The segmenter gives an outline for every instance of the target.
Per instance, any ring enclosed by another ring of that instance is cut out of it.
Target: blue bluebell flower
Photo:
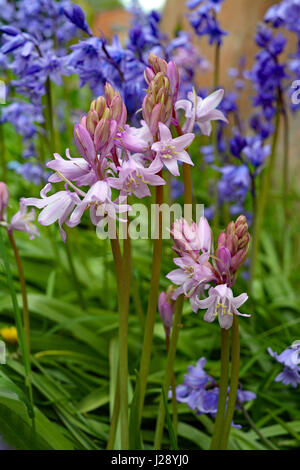
[[[296,340],[291,346],[287,348],[279,355],[275,352],[269,347],[268,350],[269,354],[276,359],[279,363],[284,365],[284,369],[279,373],[275,379],[276,382],[281,382],[285,385],[290,385],[295,389],[300,383],[300,342]]]

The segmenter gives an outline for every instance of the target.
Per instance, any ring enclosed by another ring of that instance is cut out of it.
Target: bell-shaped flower
[[[24,199],[20,199],[20,208],[18,212],[13,216],[7,228],[9,232],[13,232],[15,230],[22,232],[28,233],[30,240],[40,236],[39,232],[37,228],[33,223],[35,219],[35,210],[33,209],[28,212],[28,209],[24,203]]]
[[[172,135],[168,127],[164,124],[160,122],[159,125],[159,130],[160,138],[159,142],[155,142],[151,147],[154,152],[156,152],[156,160],[161,163],[161,168],[164,166],[169,170],[171,174],[175,176],[179,176],[178,160],[193,166],[193,163],[189,155],[185,150],[190,145],[194,138],[194,133],[188,133],[174,139],[173,140]]]
[[[122,147],[131,152],[138,153],[143,153],[151,149],[153,142],[153,136],[148,126],[144,120],[141,120],[141,127],[137,128],[126,125],[124,132],[120,133],[118,138],[118,142]]]
[[[210,255],[206,254],[201,254],[196,262],[193,257],[186,255],[180,258],[175,258],[173,261],[179,268],[172,271],[166,276],[172,283],[179,286],[173,294],[173,299],[176,299],[179,295],[183,294],[190,299],[191,306],[194,312],[197,312],[199,308],[198,303],[198,299],[200,294],[202,295],[207,283],[215,279],[214,272],[208,261]]]
[[[49,183],[41,190],[41,199],[37,198],[32,198],[22,199],[25,206],[34,206],[40,209],[43,209],[39,215],[38,222],[42,225],[48,226],[57,221],[59,222],[60,234],[64,242],[66,239],[66,234],[62,227],[65,222],[69,226],[69,217],[76,205],[80,203],[80,198],[76,193],[68,190],[58,192],[50,196],[46,196],[51,189],[52,185]]]
[[[107,181],[97,181],[89,190],[82,201],[77,206],[70,218],[69,225],[73,227],[77,226],[80,222],[85,210],[90,209],[90,216],[92,223],[96,226],[107,216],[113,219],[117,219],[117,213],[124,213],[129,210],[129,206],[126,204],[118,204],[111,200],[111,189]]]
[[[71,158],[69,150],[67,148],[66,153],[67,160],[63,158],[57,153],[54,154],[54,159],[46,164],[46,166],[56,172],[59,172],[50,176],[48,180],[50,183],[54,183],[59,182],[64,180],[58,173],[62,175],[69,181],[74,181],[77,185],[82,186],[91,185],[97,180],[97,176],[92,167],[84,158]]]
[[[211,133],[212,128],[211,121],[218,120],[228,123],[228,121],[221,110],[216,109],[222,100],[224,95],[224,90],[221,89],[214,92],[204,99],[191,92],[188,93],[188,100],[183,99],[176,102],[175,108],[176,110],[183,109],[185,113],[186,120],[182,128],[184,132],[192,132],[196,123],[200,128],[204,135],[209,136]]]
[[[231,328],[233,321],[233,315],[237,315],[249,317],[251,315],[241,314],[237,309],[246,302],[248,298],[248,296],[245,292],[234,299],[232,291],[226,284],[222,284],[215,287],[210,288],[209,293],[209,297],[205,299],[197,301],[197,304],[200,309],[207,309],[207,312],[205,313],[204,320],[208,322],[213,322],[217,316],[221,327],[222,328],[227,329]]]
[[[132,194],[136,195],[139,199],[151,195],[148,185],[157,186],[164,185],[165,181],[160,176],[156,174],[159,170],[161,166],[154,162],[147,168],[137,161],[138,155],[134,155],[128,158],[130,159],[122,161],[122,166],[118,168],[119,171],[118,178],[112,177],[107,179],[111,187],[119,189],[122,195],[128,196]]]

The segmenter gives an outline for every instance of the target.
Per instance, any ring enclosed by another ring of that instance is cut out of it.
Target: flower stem
[[[110,424],[109,435],[106,450],[113,450],[114,448],[115,441],[117,428],[120,409],[120,377],[119,366],[118,369],[116,387],[114,400],[113,411]]]
[[[175,314],[173,323],[172,334],[170,344],[165,371],[165,376],[163,388],[166,396],[168,395],[169,388],[171,384],[177,345],[178,341],[179,334],[181,327],[182,313],[184,300],[184,296],[182,294],[176,301]],[[154,446],[155,451],[161,448],[165,418],[165,412],[163,396],[161,396],[157,418]],[[176,391],[175,396],[176,398]]]
[[[219,388],[219,393],[218,406],[214,429],[210,449],[214,450],[218,449],[219,443],[223,429],[224,423],[226,402],[227,398],[228,379],[229,371],[229,330],[221,329],[221,370]]]
[[[162,247],[162,213],[159,211],[157,223],[157,237],[154,241],[152,270],[149,294],[148,306],[145,324],[145,329],[139,375],[140,384],[139,405],[139,425],[141,424],[147,381],[150,365],[155,321],[157,309],[159,282],[161,269]],[[156,186],[156,203],[159,207],[163,202],[163,186]]]
[[[260,243],[260,236],[264,220],[265,211],[267,204],[272,177],[276,154],[277,145],[279,133],[281,108],[279,104],[277,111],[275,123],[275,129],[273,137],[272,149],[268,166],[265,171],[263,175],[262,184],[259,196],[259,204],[257,205],[255,217],[254,228],[252,238],[251,268],[250,269],[250,290],[252,290],[253,283],[256,273],[259,247]]]
[[[25,384],[27,388],[29,397],[28,412],[29,416],[32,420],[32,424],[33,438],[35,438],[35,418],[33,396],[31,367],[29,350],[27,348],[22,321],[16,294],[14,287],[13,279],[7,254],[3,238],[2,232],[0,229],[0,252],[3,259],[6,272],[7,282],[9,286],[10,291],[12,300],[19,343],[24,363],[25,379]]]
[[[225,417],[224,424],[220,441],[219,450],[227,450],[228,441],[232,423],[235,408],[237,393],[239,376],[240,360],[240,344],[238,323],[238,319],[236,315],[233,315],[232,338],[231,372],[230,389],[228,401],[227,410]]]
[[[23,308],[23,315],[24,335],[27,349],[30,354],[30,317],[29,313],[28,304],[26,284],[22,263],[21,259],[13,234],[10,232],[8,232],[8,237],[10,241],[14,254],[18,271],[22,298]]]
[[[172,400],[173,420],[173,427],[174,433],[177,439],[178,418],[178,411],[176,395],[176,380],[174,371],[173,367],[171,381]],[[170,336],[166,336],[166,347],[167,353],[168,355],[170,344]]]
[[[127,285],[127,281],[125,281],[125,270],[123,266],[122,257],[118,238],[114,239],[111,239],[111,244],[116,272],[118,293],[119,323],[119,380],[120,408],[121,430],[121,442],[122,450],[128,450],[129,446],[128,409],[128,314],[127,297],[129,301],[129,296],[125,295]]]

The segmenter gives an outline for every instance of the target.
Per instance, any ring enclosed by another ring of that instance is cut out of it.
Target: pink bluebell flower
[[[10,222],[7,227],[7,230],[10,232],[16,231],[28,233],[31,241],[36,237],[40,236],[39,232],[37,228],[33,223],[35,219],[35,210],[33,209],[28,212],[28,209],[24,203],[24,199],[20,199],[20,208],[18,212],[13,216]]]
[[[154,143],[151,148],[156,153],[156,157],[157,161],[161,163],[161,169],[164,165],[174,176],[179,176],[178,161],[193,165],[193,163],[189,155],[185,150],[190,145],[194,138],[194,133],[187,133],[181,136],[174,139],[173,140],[172,135],[168,127],[164,124],[160,122],[159,127],[160,140]]]
[[[233,321],[233,315],[238,315],[240,316],[251,317],[247,314],[241,314],[237,309],[246,302],[248,298],[248,296],[245,292],[237,297],[234,297],[231,289],[225,284],[222,285],[218,285],[210,288],[208,298],[202,300],[198,300],[197,304],[200,309],[207,309],[204,320],[211,323],[218,317],[218,320],[221,328],[227,329],[231,328]]]
[[[125,213],[129,210],[129,206],[126,204],[119,204],[112,201],[111,189],[108,182],[99,180],[92,186],[84,197],[82,201],[80,201],[72,214],[68,223],[69,226],[74,227],[79,224],[85,210],[90,209],[90,216],[92,223],[96,226],[107,216],[113,219],[117,219],[117,213]]]
[[[42,225],[48,226],[57,221],[59,222],[60,234],[64,242],[66,239],[66,234],[62,227],[64,223],[70,226],[69,217],[76,205],[80,204],[80,199],[77,193],[67,190],[58,192],[50,196],[46,196],[53,186],[49,183],[41,190],[41,199],[37,198],[31,198],[23,199],[23,204],[26,206],[34,206],[40,209],[43,209],[39,215],[38,222]]]
[[[176,110],[183,109],[185,113],[186,120],[182,128],[185,133],[194,131],[193,130],[196,123],[199,127],[204,135],[209,136],[211,133],[212,128],[211,121],[218,120],[228,123],[228,121],[221,110],[216,109],[222,100],[224,95],[224,90],[221,89],[214,92],[204,99],[191,92],[188,93],[188,100],[185,99],[177,101],[175,108]]]
[[[148,185],[154,186],[158,186],[166,184],[162,177],[156,174],[160,169],[160,165],[154,161],[148,168],[143,166],[138,160],[139,155],[133,155],[127,159],[129,160],[124,160],[118,170],[118,177],[109,177],[107,180],[110,186],[119,190],[121,195],[125,195],[128,196],[132,194],[136,195],[139,199],[151,195]]]

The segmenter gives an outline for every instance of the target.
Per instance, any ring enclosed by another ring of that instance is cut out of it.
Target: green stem
[[[278,138],[279,134],[280,120],[281,109],[280,111],[280,104],[277,110],[275,124],[275,128],[272,145],[272,149],[268,166],[265,171],[262,180],[262,184],[259,196],[259,203],[256,208],[254,228],[252,239],[251,267],[250,270],[250,290],[252,290],[253,282],[255,278],[256,274],[258,258],[258,254],[260,242],[260,236],[264,220],[265,211],[267,204],[269,193],[270,188],[272,180],[273,170],[275,161]]]
[[[113,411],[110,424],[109,435],[106,450],[113,450],[114,448],[115,441],[117,429],[118,421],[120,410],[120,377],[119,366],[118,369],[116,387],[114,401]]]
[[[178,409],[176,395],[176,379],[175,374],[173,369],[172,374],[171,382],[172,400],[173,421],[173,428],[175,435],[176,439],[177,437],[178,423]],[[170,344],[170,336],[166,336],[166,347],[167,353],[168,355]]]
[[[14,254],[18,271],[21,291],[23,307],[23,315],[24,335],[28,352],[30,354],[30,317],[29,313],[28,304],[26,284],[22,263],[21,259],[13,234],[10,232],[8,232],[8,237],[10,241]]]
[[[122,450],[128,450],[129,446],[128,408],[128,317],[127,298],[129,299],[129,295],[127,296],[125,294],[127,286],[127,282],[125,279],[125,270],[123,266],[122,256],[118,239],[111,239],[111,244],[114,260],[117,280],[119,313],[119,353],[120,357],[119,362],[119,378],[120,408],[121,430],[121,442]]]
[[[141,423],[148,376],[150,365],[153,340],[154,329],[157,307],[160,274],[161,270],[162,246],[162,214],[159,210],[158,221],[158,237],[154,241],[152,271],[146,319],[145,324],[145,329],[142,352],[139,375],[140,384],[139,405],[139,426]],[[163,202],[163,186],[156,186],[156,203],[159,207]]]
[[[214,69],[214,73],[213,86],[215,90],[218,87],[219,83],[220,65],[220,51],[221,49],[219,44],[217,44],[215,50],[215,58]]]
[[[175,314],[173,324],[172,333],[165,371],[165,376],[163,388],[166,396],[168,395],[169,388],[171,383],[174,367],[174,363],[179,334],[181,328],[182,312],[184,300],[184,296],[182,295],[176,300]],[[161,448],[165,418],[165,410],[163,396],[161,396],[157,420],[155,436],[154,447],[155,450],[159,450]]]
[[[288,201],[289,183],[289,123],[288,112],[286,108],[282,102],[283,110],[284,136],[283,138],[284,150],[283,156],[284,160],[283,165],[283,199],[284,221],[284,226],[287,227],[288,222],[290,214],[289,213]],[[288,232],[287,230],[283,230],[283,241],[282,245],[283,253],[282,252],[284,258],[286,243],[286,239]]]
[[[47,111],[46,121],[48,130],[48,134],[49,148],[52,156],[53,152],[54,154],[55,148],[55,133],[54,129],[53,112],[52,93],[51,86],[51,82],[49,78],[49,76],[46,81],[46,113]]]
[[[230,389],[227,407],[227,411],[225,417],[222,435],[220,441],[219,450],[227,450],[228,441],[232,423],[235,408],[237,393],[239,376],[240,360],[240,344],[238,323],[238,319],[236,315],[233,315],[232,338],[232,347],[231,364],[232,362],[231,372]]]
[[[11,295],[15,317],[16,328],[17,328],[18,339],[24,363],[25,379],[25,384],[27,388],[29,397],[29,401],[28,412],[31,419],[32,419],[33,433],[35,436],[35,426],[34,407],[32,385],[32,380],[30,359],[30,355],[28,350],[26,346],[26,343],[22,321],[22,317],[20,312],[14,285],[8,257],[6,251],[5,245],[3,239],[2,231],[0,228],[0,250],[3,259],[6,272],[7,280],[9,287]]]
[[[76,288],[76,292],[78,299],[79,304],[84,311],[86,308],[85,302],[82,291],[79,279],[78,278],[72,255],[70,248],[70,244],[68,240],[67,240],[65,244],[64,244],[68,261],[70,269],[71,276],[75,287]]]
[[[219,388],[219,395],[218,406],[214,429],[210,449],[214,450],[218,449],[221,436],[223,430],[225,414],[225,410],[227,397],[228,380],[229,370],[229,330],[221,329],[221,370]]]

